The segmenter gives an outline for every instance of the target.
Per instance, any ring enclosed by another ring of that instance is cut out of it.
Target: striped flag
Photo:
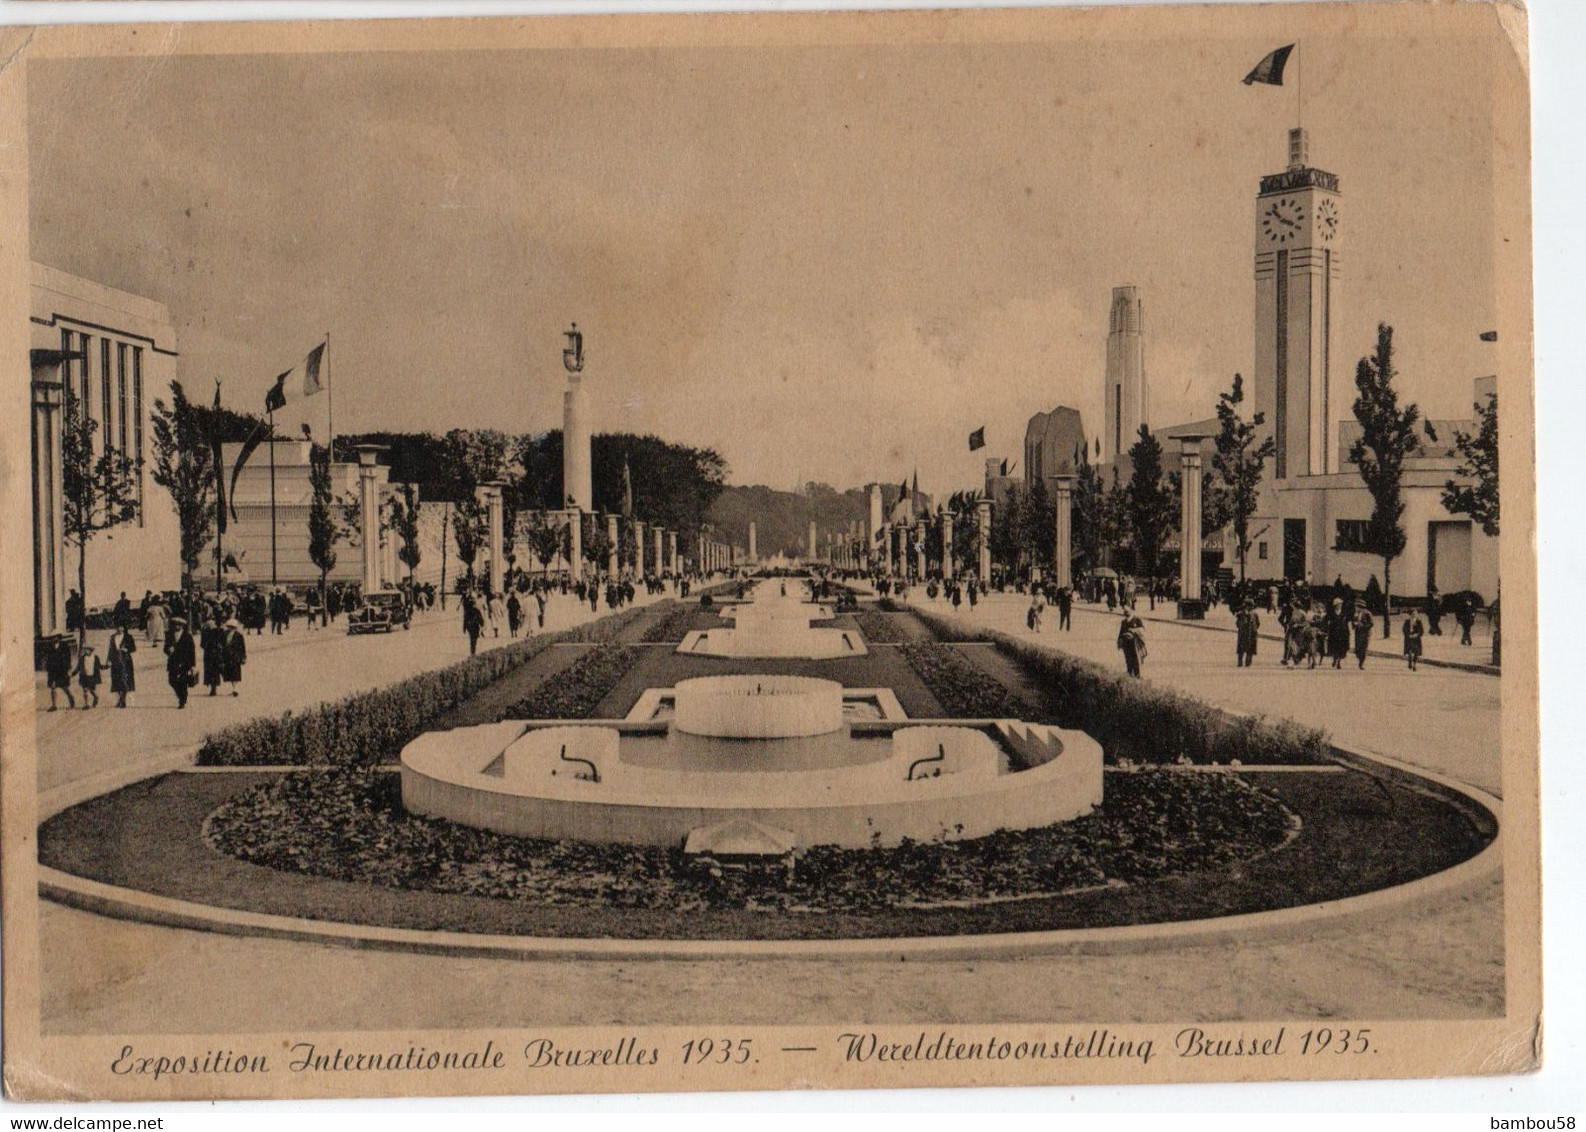
[[[1296,45],[1290,44],[1274,50],[1262,59],[1243,79],[1243,83],[1248,86],[1256,83],[1283,86],[1283,73],[1287,62]]]
[[[327,344],[322,342],[311,350],[306,357],[303,366],[304,371],[303,390],[303,397],[311,396],[319,392],[325,387],[324,376],[322,372],[323,362]]]

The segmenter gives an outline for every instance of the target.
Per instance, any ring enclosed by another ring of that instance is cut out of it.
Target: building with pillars
[[[174,507],[167,493],[151,480],[154,398],[168,399],[178,356],[174,331],[167,309],[158,302],[35,263],[30,270],[30,379],[32,428],[35,630],[40,636],[65,630],[65,598],[77,585],[77,552],[65,539],[61,457],[63,415],[70,399],[96,423],[93,441],[96,455],[108,446],[137,462],[135,519],[99,534],[87,544],[85,601],[88,609],[113,604],[123,590],[136,601],[145,590],[174,589],[180,584],[180,541]]]

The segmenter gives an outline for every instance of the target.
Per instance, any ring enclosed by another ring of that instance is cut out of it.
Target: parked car
[[[348,634],[388,632],[399,626],[405,630],[410,628],[410,620],[406,604],[401,593],[394,591],[380,591],[366,595],[359,606],[348,615]]]

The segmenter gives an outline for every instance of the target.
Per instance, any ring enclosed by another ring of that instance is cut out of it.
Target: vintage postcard
[[[28,357],[3,421],[5,1089],[12,1098],[145,1100],[1326,1079],[1523,1073],[1541,1063],[1529,110],[1525,13],[1514,3],[1304,5],[90,26],[9,30],[0,71],[0,274],[12,358]]]

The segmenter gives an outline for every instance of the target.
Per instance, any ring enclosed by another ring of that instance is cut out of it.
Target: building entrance
[[[1306,521],[1302,519],[1284,519],[1283,524],[1283,566],[1285,579],[1293,580],[1302,579],[1306,576]]]

